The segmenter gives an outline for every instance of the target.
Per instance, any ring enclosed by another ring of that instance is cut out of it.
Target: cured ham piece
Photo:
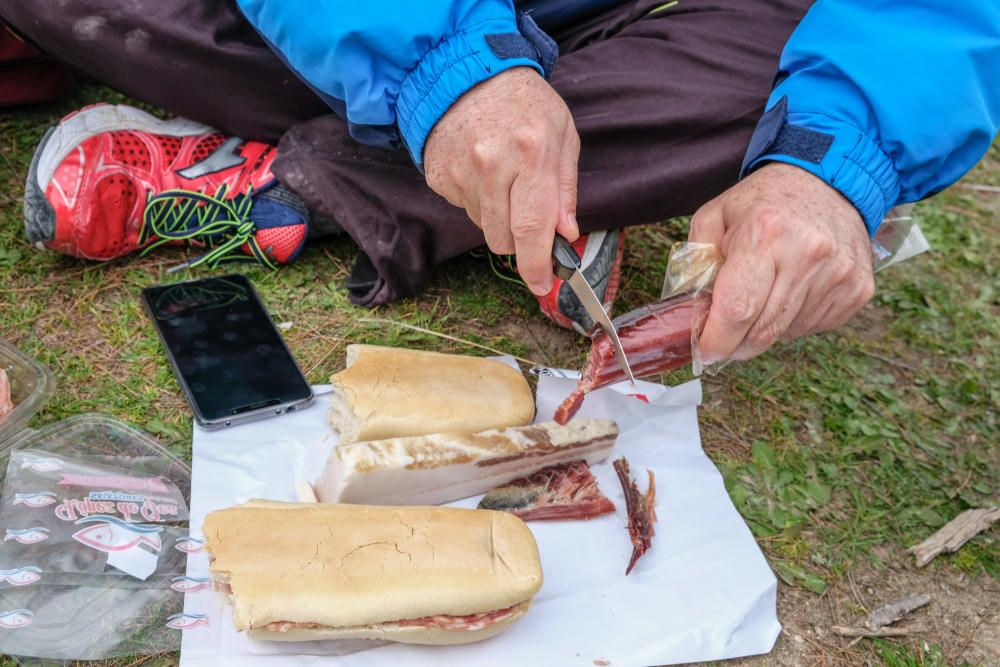
[[[478,505],[479,509],[509,511],[525,521],[536,520],[587,519],[614,512],[615,506],[599,489],[597,482],[585,461],[579,461],[546,467],[529,476],[514,480],[487,493]]]
[[[629,534],[634,547],[631,558],[626,570],[626,576],[631,572],[638,560],[651,546],[651,539],[655,532],[653,525],[656,521],[655,502],[655,477],[651,470],[647,469],[648,479],[648,489],[645,495],[640,493],[635,482],[630,476],[630,468],[627,460],[623,457],[614,461],[613,465],[623,489],[626,501]]]
[[[631,311],[615,319],[614,323],[625,353],[635,377],[647,376],[671,370],[692,362],[692,331],[699,331],[707,316],[711,302],[711,294],[703,292],[695,295],[684,294]],[[576,388],[557,409],[554,419],[557,423],[566,424],[581,407],[586,394],[594,390],[626,379],[624,372],[617,363],[612,342],[602,330],[594,336],[589,355]]]
[[[11,394],[11,387],[8,375],[5,369],[0,368],[0,422],[13,411],[14,407]]]
[[[607,459],[618,436],[618,425],[612,420],[580,419],[564,426],[551,422],[472,433],[445,433],[338,445],[331,453],[325,468],[315,485],[316,496],[323,503],[341,503],[395,505],[435,505],[481,494],[515,479],[529,475],[547,466],[579,460],[595,463]]]

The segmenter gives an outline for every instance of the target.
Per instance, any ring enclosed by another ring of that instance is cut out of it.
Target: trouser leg
[[[27,0],[3,0],[0,4],[0,18],[53,57],[130,96],[246,139],[276,143],[283,133],[297,122],[329,113],[329,108],[274,55],[230,0],[77,0],[66,2]]]

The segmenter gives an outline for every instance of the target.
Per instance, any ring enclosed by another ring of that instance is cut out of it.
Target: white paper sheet
[[[637,667],[728,658],[769,652],[780,630],[776,615],[776,581],[751,534],[730,501],[720,475],[701,449],[696,409],[701,400],[700,382],[693,381],[672,389],[640,381],[639,391],[650,403],[626,395],[636,391],[624,384],[589,395],[579,416],[617,419],[622,432],[612,457],[626,455],[643,491],[646,466],[656,474],[658,520],[652,546],[628,577],[623,574],[633,548],[627,532],[624,496],[609,461],[592,468],[602,490],[617,505],[617,513],[588,521],[530,522],[541,551],[545,583],[525,618],[500,635],[486,642],[461,646],[431,647],[388,644],[319,642],[297,643],[251,641],[234,629],[222,596],[207,590],[186,594],[185,614],[206,614],[207,624],[184,631],[181,667],[294,667],[324,664],[352,667],[494,667],[498,665],[537,667],[607,664],[617,667]],[[328,401],[321,396],[314,407],[296,414],[212,433],[194,428],[191,531],[198,538],[205,513],[256,497],[295,501],[295,480],[315,478],[336,438],[325,422]],[[547,420],[575,383],[568,378],[540,377],[538,393],[539,421]],[[188,576],[209,576],[206,555],[196,552],[189,557]],[[479,497],[453,504],[474,508]]]

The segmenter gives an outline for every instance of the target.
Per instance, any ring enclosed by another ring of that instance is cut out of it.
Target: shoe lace
[[[256,225],[248,216],[253,203],[251,186],[244,195],[226,199],[227,188],[223,185],[213,196],[201,192],[176,189],[148,196],[138,243],[143,244],[154,236],[158,239],[142,250],[141,256],[165,244],[177,241],[200,241],[210,250],[196,258],[169,269],[168,273],[204,265],[214,269],[222,263],[239,262],[256,262],[275,270],[278,264],[265,254],[255,238]],[[245,245],[251,249],[252,256],[242,253],[241,248]]]
[[[527,284],[521,279],[517,270],[516,255],[496,255],[488,250],[485,250],[492,271],[497,277],[505,281],[524,287]],[[508,275],[504,270],[511,272],[514,275]],[[499,263],[499,268],[496,263]]]

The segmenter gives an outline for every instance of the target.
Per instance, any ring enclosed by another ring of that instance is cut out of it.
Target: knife
[[[637,386],[618,334],[606,310],[581,272],[581,260],[579,255],[566,239],[557,234],[554,239],[553,246],[554,273],[568,284],[581,302],[591,319],[606,333],[613,343],[616,359],[633,387]]]

